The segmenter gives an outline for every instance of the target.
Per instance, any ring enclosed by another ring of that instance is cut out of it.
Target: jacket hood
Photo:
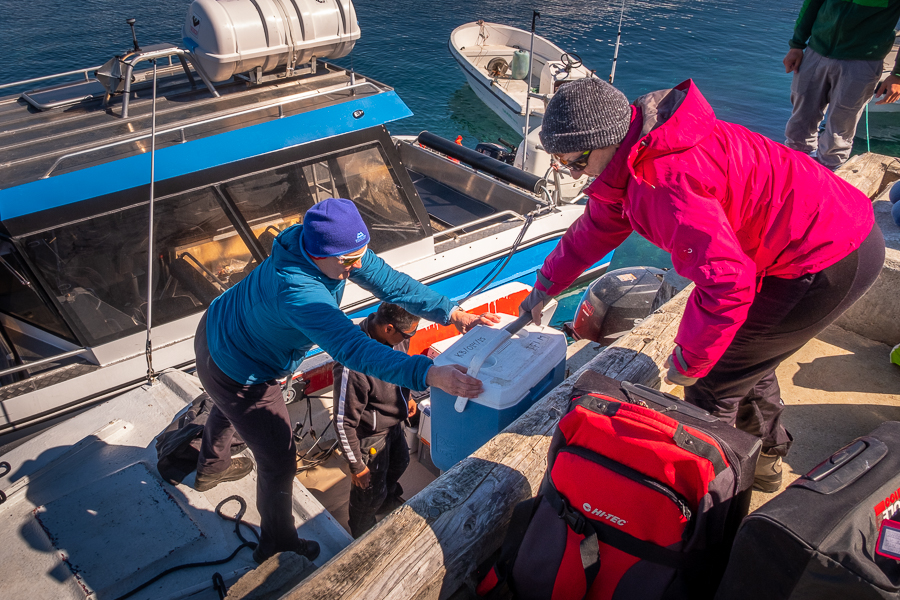
[[[626,136],[610,163],[600,176],[589,186],[588,191],[612,199],[620,199],[625,197],[629,179],[633,177],[642,181],[638,166],[641,160],[685,150],[694,146],[712,133],[715,125],[715,113],[691,80],[687,80],[672,89],[659,90],[639,97],[633,104],[632,123]]]
[[[639,159],[645,157],[649,158],[680,151],[693,147],[712,133],[715,126],[716,119],[714,111],[699,91],[692,80],[687,80],[674,88],[652,92],[638,98],[633,104],[641,109],[643,117],[642,138],[640,143],[632,152],[632,157]]]

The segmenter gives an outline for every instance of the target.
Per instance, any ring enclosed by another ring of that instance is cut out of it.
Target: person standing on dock
[[[815,156],[822,165],[834,170],[849,159],[858,122],[866,105],[874,95],[883,97],[876,104],[893,103],[900,97],[900,55],[888,77],[881,81],[884,60],[891,50],[896,37],[895,28],[900,18],[900,0],[805,0],[796,22],[788,53],[783,60],[786,73],[794,72],[791,87],[792,114],[785,129],[786,144],[789,148]],[[818,129],[827,109],[824,134],[819,136]]]
[[[534,289],[521,305],[539,323],[542,304],[568,287],[587,269],[635,231],[670,254],[676,272],[694,282],[668,363],[668,381],[685,386],[685,400],[762,439],[762,455],[756,469],[755,487],[766,492],[778,491],[782,477],[781,458],[787,454],[793,439],[782,423],[783,404],[774,369],[859,299],[879,275],[884,261],[884,239],[874,220],[871,202],[865,195],[806,156],[737,125],[720,121],[692,81],[639,97],[632,105],[619,90],[595,77],[565,84],[548,103],[540,135],[542,145],[578,178],[584,173],[597,178],[584,190],[589,198],[584,214],[572,224],[541,267]]]
[[[349,528],[354,538],[358,538],[376,524],[376,513],[389,511],[403,504],[402,491],[399,480],[409,465],[410,455],[404,432],[404,422],[416,414],[416,402],[412,400],[408,389],[350,369],[336,362],[333,369],[335,388],[333,399],[334,425],[343,454],[349,465],[351,473],[351,488],[349,502]],[[360,329],[371,338],[398,351],[406,353],[409,347],[409,341],[418,329],[419,319],[396,304],[382,303],[377,310],[360,323]]]
[[[369,232],[352,200],[329,198],[313,206],[305,214],[302,223],[283,230],[274,241],[271,255],[244,279],[214,300],[199,323],[195,338],[197,376],[214,403],[203,433],[194,488],[204,492],[223,482],[241,479],[253,469],[249,458],[230,458],[231,437],[236,430],[252,451],[258,467],[257,504],[261,519],[260,543],[252,555],[259,564],[278,552],[293,551],[313,559],[320,553],[317,542],[299,539],[292,513],[292,487],[297,465],[291,424],[279,379],[290,378],[314,343],[348,368],[418,391],[432,385],[454,395],[480,395],[482,382],[465,374],[465,369],[434,366],[429,358],[396,351],[367,336],[339,308],[347,279],[376,295],[435,322],[454,325],[463,333],[476,324],[500,321],[496,314],[477,316],[466,313],[447,298],[392,268],[368,249]]]

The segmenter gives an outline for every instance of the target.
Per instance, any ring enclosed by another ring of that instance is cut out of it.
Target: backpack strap
[[[683,426],[679,423],[673,436],[674,443],[679,447],[693,454],[709,461],[713,466],[715,475],[717,476],[728,468],[725,463],[719,450],[716,446],[686,431]]]
[[[591,545],[597,563],[596,567],[599,571],[599,540],[632,556],[675,569],[693,569],[703,566],[708,558],[708,551],[682,552],[668,549],[635,537],[602,521],[588,518],[570,506],[569,502],[551,485],[544,496],[558,514],[576,534],[586,536],[581,546],[582,563],[585,564],[585,552],[590,550],[585,545]]]
[[[511,580],[511,569],[529,526],[540,503],[542,497],[539,493],[536,497],[526,499],[520,502],[514,507],[504,541],[499,551],[499,555],[495,553],[476,570],[479,576],[477,586],[475,591],[477,595],[483,597],[503,588],[505,583],[510,588]]]

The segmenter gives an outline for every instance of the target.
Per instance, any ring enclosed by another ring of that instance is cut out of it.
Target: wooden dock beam
[[[406,600],[444,599],[453,594],[480,563],[500,546],[513,508],[518,502],[535,494],[544,474],[550,437],[568,402],[573,383],[584,370],[590,369],[617,379],[658,386],[663,366],[673,347],[674,339],[691,287],[679,294],[629,333],[578,370],[506,429],[469,457],[440,477],[282,597],[291,600],[345,599],[364,600],[389,599]]]

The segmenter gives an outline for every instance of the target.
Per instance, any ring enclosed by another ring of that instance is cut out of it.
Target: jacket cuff
[[[699,378],[695,377],[690,377],[682,372],[688,370],[688,366],[685,361],[680,346],[676,345],[668,360],[668,367],[667,378],[671,383],[687,387],[696,383]]]
[[[807,44],[803,42],[797,41],[796,38],[792,38],[788,43],[791,49],[799,49],[804,50],[807,46]]]

